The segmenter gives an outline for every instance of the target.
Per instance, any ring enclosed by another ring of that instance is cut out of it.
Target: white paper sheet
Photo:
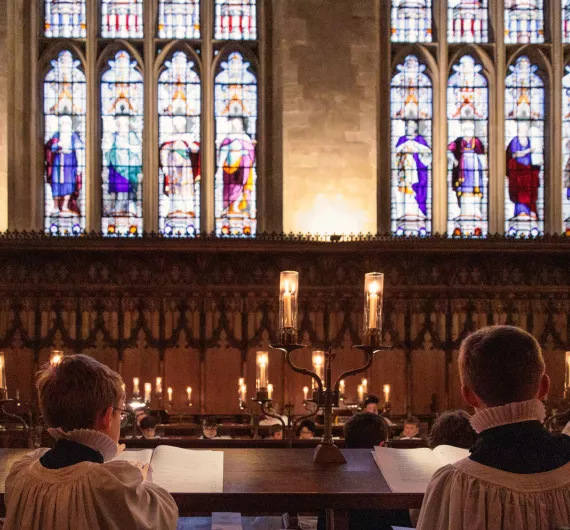
[[[125,450],[118,455],[113,460],[125,461],[136,462],[140,462],[144,464],[150,464],[151,460],[153,456],[153,449],[131,449],[129,450]]]
[[[442,467],[446,465],[451,464],[468,457],[470,453],[467,449],[460,448],[448,445],[440,445],[433,449],[433,453],[439,461]]]

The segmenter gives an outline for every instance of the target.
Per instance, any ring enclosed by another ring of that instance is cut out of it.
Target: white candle
[[[239,377],[238,384],[238,389],[240,389],[245,383],[245,381],[243,377],[241,377],[240,379]]]
[[[390,401],[390,394],[391,388],[389,384],[384,384],[383,387],[384,401],[385,403],[389,403]]]
[[[192,393],[192,389],[191,387],[187,387],[186,389],[187,395],[187,400],[189,404],[191,403],[192,399],[191,400]]]
[[[268,357],[268,353],[260,351],[261,352],[257,352],[257,371],[258,375],[257,380],[257,390],[266,389],[267,387],[267,379]]]
[[[139,379],[138,377],[134,377],[133,380],[133,395],[138,395],[140,391],[139,386]]]
[[[247,398],[247,387],[244,383],[240,388],[240,398],[242,402],[245,402]]]
[[[378,329],[377,320],[378,298],[377,290],[378,292],[378,284],[374,281],[369,288],[369,329]]]
[[[361,383],[363,389],[363,393],[366,394],[368,393],[367,380],[368,379],[363,379],[362,378]]]
[[[60,351],[53,351],[50,361],[51,366],[56,366],[61,360],[63,356],[62,352]]]
[[[156,394],[158,395],[162,394],[162,379],[161,377],[157,377],[156,380]]]
[[[304,401],[307,401],[309,389],[306,385],[303,389],[304,399]]]
[[[171,404],[173,400],[173,389],[170,387],[169,386],[167,390],[168,396],[168,400]]]
[[[363,402],[364,400],[364,390],[362,385],[358,385],[358,390],[357,388],[358,396],[358,400],[359,402]]]
[[[268,394],[268,399],[272,400],[273,390],[274,389],[272,384],[268,384],[267,388]]]
[[[5,370],[5,361],[4,354],[0,352],[0,388],[5,389],[6,389]]]
[[[144,388],[145,388],[144,401],[148,403],[151,401],[151,395],[152,387],[151,383],[145,383]]]
[[[339,384],[339,390],[341,395],[344,395],[345,391],[345,381],[343,380],[341,380]]]
[[[287,281],[285,281],[285,284],[283,296],[283,325],[285,328],[289,328],[293,327],[292,318],[291,292],[289,289],[289,285]]]

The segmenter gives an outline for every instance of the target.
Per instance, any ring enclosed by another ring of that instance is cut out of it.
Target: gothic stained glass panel
[[[108,235],[135,235],[142,232],[142,166],[143,154],[142,150],[143,116],[143,77],[136,63],[125,50],[120,50],[108,63],[109,68],[102,74],[101,89],[102,138],[102,232]]]
[[[200,131],[201,101],[201,84],[195,63],[183,51],[176,51],[170,60],[165,62],[164,69],[159,77],[158,84],[159,136],[159,229],[164,235],[185,236],[192,236],[199,230],[200,212]]]
[[[532,64],[528,56],[521,56],[509,68],[510,72],[505,78],[505,117],[506,163],[505,200],[506,232],[513,236],[542,235],[544,215],[544,146],[545,94],[543,81],[537,72],[538,67]]]
[[[563,107],[562,118],[563,124],[562,129],[563,139],[563,157],[562,161],[563,179],[562,202],[563,228],[566,235],[570,235],[570,67],[566,66],[566,74],[563,78],[563,91],[562,95]]]
[[[528,43],[540,43],[544,42],[544,25],[543,0],[505,0],[504,9],[504,20],[505,44]]]
[[[448,235],[482,237],[488,230],[488,84],[481,72],[482,68],[471,56],[465,55],[452,68],[453,72],[448,79],[447,96],[448,147]]]
[[[416,55],[408,55],[403,62],[397,66],[397,72],[393,77],[391,83],[391,154],[392,164],[391,175],[392,219],[392,232],[397,235],[426,235],[431,231],[432,161],[432,83],[425,71],[427,67],[420,63]]]
[[[392,42],[432,42],[432,15],[431,0],[392,0],[391,9],[391,38]]]
[[[44,35],[49,38],[86,38],[86,9],[85,0],[45,0],[44,20],[45,28]]]
[[[256,75],[251,71],[250,65],[239,52],[232,52],[222,64],[215,78],[215,125],[216,147],[215,200],[215,228],[218,235],[248,236],[256,233],[257,216],[256,205],[257,171],[257,137],[258,91]]]
[[[101,11],[101,36],[104,38],[143,38],[143,0],[102,0]]]
[[[215,38],[222,40],[255,40],[257,37],[257,29],[256,0],[215,0]]]
[[[62,51],[51,63],[51,67],[44,79],[44,149],[45,208],[44,223],[45,230],[54,235],[76,235],[85,230],[85,179],[86,83],[85,73],[80,69],[80,61],[74,58],[70,51]]]
[[[562,25],[563,23],[562,32],[562,41],[565,43],[570,43],[570,0],[562,0]]]
[[[200,39],[200,0],[160,0],[159,4],[158,21],[158,34],[159,38],[191,39]]]
[[[448,0],[448,42],[453,43],[477,43],[488,42],[488,11],[487,0]]]

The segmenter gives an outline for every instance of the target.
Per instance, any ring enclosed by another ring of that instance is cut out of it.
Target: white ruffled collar
[[[67,432],[60,428],[48,428],[48,433],[57,440],[63,439],[73,441],[81,444],[101,453],[105,462],[112,460],[119,452],[119,445],[115,442],[107,435],[99,431],[88,429],[78,429]]]
[[[544,404],[538,399],[533,399],[521,402],[511,403],[501,406],[478,410],[471,418],[470,422],[474,430],[478,433],[488,429],[504,425],[534,420],[543,423],[546,416],[546,410]]]

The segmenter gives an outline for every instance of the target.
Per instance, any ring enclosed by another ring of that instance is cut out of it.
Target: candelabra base
[[[328,443],[324,443],[318,445],[315,450],[314,455],[313,463],[332,464],[345,464],[346,460],[340,450],[336,445]]]

